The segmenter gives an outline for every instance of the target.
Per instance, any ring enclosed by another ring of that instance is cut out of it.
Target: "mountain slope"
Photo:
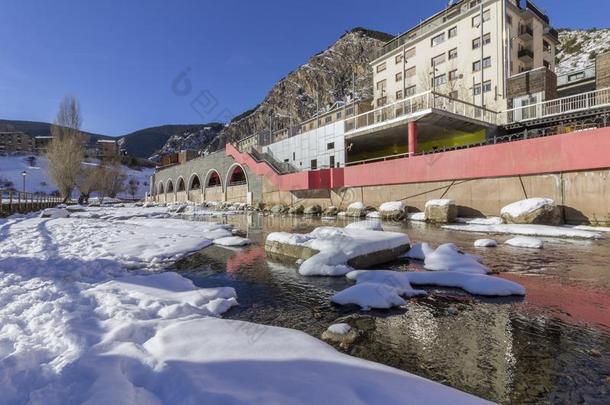
[[[8,120],[0,119],[0,132],[7,131],[20,131],[28,134],[32,136],[51,136],[51,123],[32,121]],[[113,139],[113,137],[105,135],[98,134],[82,131],[94,140],[101,139]]]
[[[604,29],[575,30],[563,29],[559,30],[559,35],[560,43],[556,57],[558,62],[556,69],[558,75],[563,74],[569,71],[581,69],[595,62],[595,55],[610,51],[610,29]]]
[[[191,125],[166,125],[142,129],[123,136],[119,141],[122,147],[131,155],[142,158],[148,158],[156,152],[164,147],[167,141],[174,135],[192,131],[197,131],[213,124],[195,124]]]

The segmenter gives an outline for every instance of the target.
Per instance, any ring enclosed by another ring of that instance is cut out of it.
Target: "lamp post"
[[[21,174],[22,174],[23,184],[23,193],[25,193],[26,189],[26,179],[27,173],[24,169]]]

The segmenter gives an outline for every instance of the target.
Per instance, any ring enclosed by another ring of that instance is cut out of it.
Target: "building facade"
[[[33,137],[23,132],[0,132],[0,153],[33,153],[35,150],[35,141]]]
[[[549,18],[538,9],[532,2],[515,0],[462,0],[453,4],[387,43],[377,58],[371,62],[374,81],[374,107],[380,107],[422,92],[433,91],[497,111],[507,109],[507,80],[510,76],[541,67],[554,71],[556,46],[558,42],[557,32],[551,28]]]

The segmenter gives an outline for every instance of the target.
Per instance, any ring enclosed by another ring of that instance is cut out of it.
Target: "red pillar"
[[[414,156],[417,152],[417,123],[414,121],[412,121],[408,123],[408,152],[409,156]]]

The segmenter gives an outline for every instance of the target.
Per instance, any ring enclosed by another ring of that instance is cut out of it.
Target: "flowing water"
[[[253,214],[214,218],[204,217],[195,219],[231,223],[246,234],[255,243],[247,248],[233,249],[211,246],[176,264],[176,269],[202,287],[231,286],[236,289],[240,305],[227,313],[226,317],[270,325],[299,329],[318,338],[331,323],[346,320],[364,333],[348,350],[348,354],[390,365],[499,403],[610,403],[610,238],[597,241],[546,239],[544,250],[519,249],[500,245],[508,236],[496,236],[500,246],[494,249],[476,249],[472,243],[482,235],[462,233],[418,223],[385,224],[383,229],[407,233],[413,242],[424,241],[435,245],[452,242],[469,252],[481,255],[484,263],[504,277],[522,283],[528,292],[524,298],[485,298],[472,296],[457,289],[427,288],[429,296],[409,300],[404,308],[380,311],[362,311],[355,307],[340,307],[330,303],[330,295],[351,285],[345,277],[304,277],[298,274],[296,265],[273,262],[266,258],[263,246],[267,234],[274,231],[307,232],[318,226],[345,226],[347,219],[328,222],[315,218],[268,216]],[[402,260],[383,267],[397,270],[421,269],[422,263]]]

